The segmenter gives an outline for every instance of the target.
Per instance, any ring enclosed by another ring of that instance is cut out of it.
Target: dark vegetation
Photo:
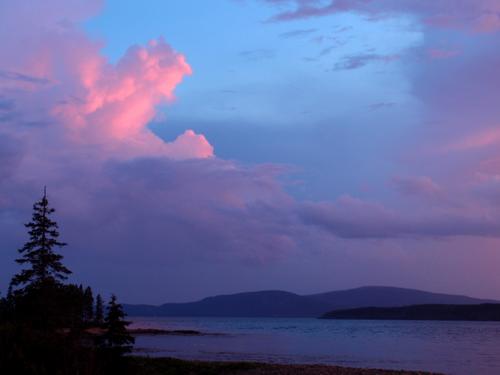
[[[122,307],[113,295],[105,310],[103,300],[99,294],[94,302],[92,288],[65,282],[71,272],[62,262],[64,257],[56,251],[67,245],[60,241],[57,223],[51,219],[54,209],[50,208],[45,192],[43,198],[34,204],[32,220],[25,225],[28,231],[29,239],[19,251],[20,256],[16,261],[22,266],[22,270],[12,278],[6,297],[0,299],[0,374],[44,374],[51,375],[82,374],[103,374],[126,373],[132,371],[129,358],[123,355],[131,351],[134,340],[127,331],[127,324]]]
[[[437,320],[460,321],[500,321],[500,304],[481,304],[477,305],[421,305],[387,308],[374,307],[332,311],[324,315],[323,318],[328,319],[353,319],[376,320]]]

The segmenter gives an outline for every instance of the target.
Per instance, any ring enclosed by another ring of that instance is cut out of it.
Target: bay
[[[500,374],[500,322],[394,321],[346,320],[324,320],[307,318],[299,319],[273,318],[151,317],[143,318],[133,317],[131,328],[152,328],[172,330],[196,330],[204,334],[195,336],[170,335],[142,336],[136,337],[136,354],[202,360],[227,361],[254,361],[275,363],[326,364],[354,367],[432,371],[460,375],[491,375]]]

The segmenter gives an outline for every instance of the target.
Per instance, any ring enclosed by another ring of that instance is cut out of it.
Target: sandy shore
[[[133,357],[133,360],[138,369],[138,374],[143,375],[191,374],[236,375],[297,375],[301,374],[308,375],[432,375],[439,375],[435,373],[424,372],[370,369],[361,369],[321,365],[287,365],[269,364],[246,362],[215,362],[189,361],[167,358],[155,358]]]

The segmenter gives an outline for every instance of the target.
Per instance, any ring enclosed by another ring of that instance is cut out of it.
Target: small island
[[[500,304],[455,305],[448,305],[428,304],[426,305],[417,305],[397,307],[372,307],[349,309],[331,311],[320,317],[323,319],[378,320],[408,320],[461,321],[500,321]]]

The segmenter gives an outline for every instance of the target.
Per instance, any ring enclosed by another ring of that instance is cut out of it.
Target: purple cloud
[[[395,176],[392,181],[394,185],[398,191],[404,194],[414,195],[428,197],[434,197],[438,196],[442,194],[442,188],[437,184],[430,178],[426,176],[411,177],[407,177]]]
[[[309,29],[301,29],[289,31],[284,33],[280,34],[280,37],[287,39],[292,38],[300,37],[309,35],[316,32],[317,30],[313,28]]]
[[[334,70],[352,70],[361,68],[373,62],[378,62],[387,63],[399,60],[401,56],[397,55],[383,55],[368,53],[370,54],[366,54],[354,55],[345,57],[342,61],[334,65]]]
[[[459,236],[486,237],[500,237],[500,217],[496,212],[489,215],[466,214],[465,212],[439,211],[423,213],[404,213],[389,209],[380,204],[367,202],[347,196],[343,196],[336,203],[311,203],[302,205],[299,209],[299,215],[305,223],[315,226],[320,226],[327,230],[334,235],[342,238],[359,239],[434,238],[454,237]]]
[[[418,0],[383,0],[379,1],[365,0],[330,0],[326,2],[319,0],[263,0],[271,4],[290,7],[293,9],[283,11],[271,18],[276,21],[287,21],[312,17],[316,17],[345,12],[354,12],[366,15],[373,19],[378,19],[396,14],[410,14],[418,16],[423,23],[434,27],[447,28],[466,29],[475,32],[494,32],[500,29],[500,4],[495,0],[466,0],[458,3],[453,0],[422,1]]]

